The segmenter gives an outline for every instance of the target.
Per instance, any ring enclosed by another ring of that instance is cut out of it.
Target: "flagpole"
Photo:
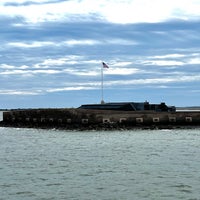
[[[103,92],[104,87],[103,83],[104,79],[103,74],[103,69],[105,68],[109,68],[109,67],[106,63],[102,62],[101,71],[101,93],[102,97],[101,104],[102,104],[106,103],[104,101],[104,92],[103,94],[104,90]]]
[[[103,88],[104,90],[103,85],[103,66],[101,66],[101,104],[104,104],[104,97]]]

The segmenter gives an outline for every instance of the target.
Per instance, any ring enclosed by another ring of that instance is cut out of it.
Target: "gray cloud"
[[[141,89],[140,93],[147,94],[150,90],[153,95],[157,95],[154,89],[165,89],[175,95],[180,92],[189,94],[191,90],[198,91],[198,87],[200,80],[199,76],[200,52],[199,44],[200,40],[198,36],[200,31],[199,22],[170,21],[161,23],[146,24],[146,23],[122,25],[118,24],[94,22],[81,22],[77,23],[59,22],[45,22],[38,24],[30,24],[25,22],[23,18],[4,18],[0,19],[0,24],[2,28],[0,31],[1,36],[0,40],[1,44],[0,51],[0,96],[29,96],[39,97],[43,95],[48,99],[49,95],[53,95],[58,96],[59,93],[82,95],[97,93],[100,88],[101,72],[101,62],[104,61],[109,65],[109,69],[104,71],[104,84],[107,89],[114,91],[120,88],[122,93],[130,90],[130,94],[130,98],[134,97],[131,92],[132,90]],[[198,92],[193,92],[193,95],[198,95]],[[94,95],[96,99],[98,95]]]

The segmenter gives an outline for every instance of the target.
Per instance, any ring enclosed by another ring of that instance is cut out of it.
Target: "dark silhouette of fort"
[[[90,104],[83,105],[78,108],[70,109],[71,108],[55,109],[20,109],[3,112],[3,120],[0,125],[3,126],[18,127],[41,128],[54,128],[70,130],[104,130],[121,129],[148,128],[172,128],[191,127],[195,127],[200,126],[200,111],[176,111],[176,108],[173,106],[168,106],[164,103],[158,104],[150,104],[147,102],[138,103],[136,102],[123,102],[121,103]]]

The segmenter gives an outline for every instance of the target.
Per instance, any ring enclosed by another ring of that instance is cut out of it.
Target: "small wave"
[[[16,184],[4,184],[0,185],[1,188],[8,188],[18,185]]]
[[[15,193],[18,195],[25,194],[32,194],[32,192],[28,191],[20,191]]]
[[[48,183],[50,184],[46,184],[46,186],[59,186],[63,184],[60,183]]]
[[[178,188],[192,188],[190,185],[180,184],[176,185],[171,186],[173,187]]]
[[[163,132],[172,132],[174,130],[168,129],[163,129],[159,131]]]
[[[178,191],[186,193],[192,193],[192,191],[187,189],[180,189],[182,190],[178,190]]]
[[[80,174],[80,176],[88,177],[86,176],[90,177],[88,176],[93,176],[93,174]]]
[[[177,188],[177,191],[187,193],[192,193],[191,189],[193,188],[189,185],[181,184],[177,184],[179,185],[175,185],[171,187]]]
[[[16,193],[12,195],[17,195],[29,197],[33,197],[36,196],[33,192],[29,191],[18,191],[20,192],[16,192]]]

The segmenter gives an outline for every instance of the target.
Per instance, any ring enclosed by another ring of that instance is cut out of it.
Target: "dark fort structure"
[[[150,103],[146,101],[144,102],[125,102],[113,103],[95,104],[89,104],[83,105],[78,108],[82,109],[105,110],[113,110],[130,111],[153,111],[162,112],[166,111],[169,112],[176,111],[175,105],[170,107],[168,106],[163,102],[159,104],[150,104]]]
[[[164,103],[156,104],[151,104],[148,102],[120,102],[118,103],[90,104],[83,105],[78,108],[71,108],[49,109],[19,109],[3,112],[3,120],[0,124],[2,126],[18,127],[41,128],[54,128],[70,130],[102,130],[119,129],[119,130],[139,128],[166,128],[189,127],[193,127],[200,126],[200,111],[177,111],[174,106],[168,106]]]

